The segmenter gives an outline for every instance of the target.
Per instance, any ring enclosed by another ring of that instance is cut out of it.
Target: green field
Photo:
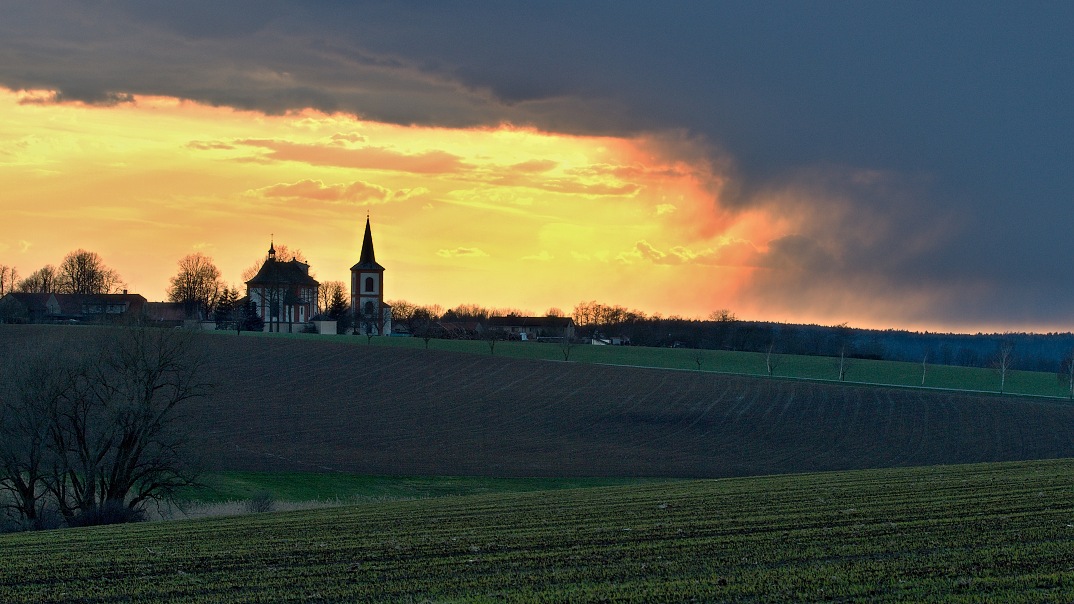
[[[729,351],[617,346],[576,345],[570,349],[569,360],[573,362],[690,370],[698,370],[697,359],[701,358],[701,371],[729,373],[743,375],[767,375],[766,354]],[[922,387],[922,365],[918,363],[851,359],[846,382],[913,387]],[[929,364],[925,369],[925,387],[980,392],[998,392],[1001,384],[998,370]],[[829,357],[791,355],[779,355],[779,364],[773,373],[773,377],[833,381],[838,381],[838,359]],[[1012,370],[1008,372],[1004,393],[1069,398],[1068,386],[1053,373]],[[420,338],[392,337],[325,336],[306,334],[259,334],[242,334],[251,337],[293,338],[352,343],[358,345],[424,348],[426,343]],[[507,341],[497,343],[493,354],[502,357],[563,361],[563,351],[558,344]],[[486,355],[490,354],[487,341],[435,340],[429,342],[428,349]]]
[[[388,501],[498,493],[524,492],[635,484],[654,481],[658,479],[612,478],[492,478],[476,476],[438,477],[406,477],[366,476],[337,473],[273,472],[222,472],[205,475],[199,479],[201,486],[181,492],[180,500],[184,502],[212,503],[247,500],[265,493],[277,501],[296,502],[333,502]]]
[[[1074,599],[1074,488],[1074,460],[875,470],[439,498],[207,520],[126,525],[0,536],[0,602],[334,602],[338,601],[539,602],[735,601],[740,602],[1068,602]]]

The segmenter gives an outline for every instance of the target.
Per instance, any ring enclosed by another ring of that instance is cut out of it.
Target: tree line
[[[115,270],[108,267],[97,253],[81,249],[68,253],[58,267],[49,263],[20,280],[18,270],[14,266],[0,265],[0,296],[10,292],[33,293],[93,294],[118,293],[124,286],[123,280]]]
[[[836,325],[796,324],[742,320],[728,309],[714,310],[704,319],[650,314],[623,306],[583,300],[569,313],[576,326],[576,339],[584,341],[590,338],[615,339],[627,345],[752,352],[764,354],[771,370],[784,354],[832,357],[839,379],[845,379],[858,359],[901,361],[920,364],[924,374],[930,365],[948,365],[996,369],[1002,382],[1010,370],[1054,372],[1074,387],[1074,333],[992,333],[962,334],[852,328],[845,323]],[[399,300],[391,301],[394,321],[413,334],[430,320],[451,325],[482,322],[493,316],[535,316],[531,311],[517,309],[485,307],[475,304],[464,304],[445,310],[438,305],[421,306]],[[436,337],[480,337],[444,328]],[[556,307],[544,311],[544,316],[567,316]]]

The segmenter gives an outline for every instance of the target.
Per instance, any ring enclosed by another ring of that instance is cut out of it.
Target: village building
[[[309,273],[310,266],[298,260],[282,261],[277,260],[274,245],[270,244],[268,256],[256,275],[246,283],[248,299],[253,302],[259,315],[264,321],[266,331],[295,333],[303,331],[308,323],[317,313],[317,306],[319,283]]]
[[[367,217],[360,259],[351,269],[351,311],[354,318],[356,332],[371,335],[387,335],[392,333],[391,308],[384,300],[384,267],[376,262],[369,218]]]
[[[519,339],[523,341],[559,341],[565,338],[569,340],[573,339],[575,328],[573,319],[569,317],[529,317],[507,316],[505,317],[490,317],[485,324],[486,329],[498,330],[506,334],[513,339]]]
[[[105,323],[142,318],[146,309],[147,300],[139,294],[129,294],[125,292],[120,294],[72,294],[50,293],[27,293],[11,292],[0,298],[0,321],[5,322],[36,323],[56,323],[65,322],[88,323]]]

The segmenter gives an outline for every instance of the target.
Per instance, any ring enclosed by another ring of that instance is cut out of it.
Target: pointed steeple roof
[[[376,263],[369,216],[367,216],[363,241],[360,258],[359,262],[351,268],[352,271],[359,270],[367,270],[371,269],[378,270],[384,270],[384,267]]]
[[[372,238],[370,220],[367,215],[363,242],[359,264],[375,264],[375,256]]]

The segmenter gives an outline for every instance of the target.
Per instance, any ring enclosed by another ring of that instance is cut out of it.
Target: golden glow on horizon
[[[700,316],[727,307],[741,315],[774,320],[761,305],[741,297],[770,241],[793,230],[790,221],[759,209],[731,211],[718,202],[725,177],[674,135],[630,138],[570,136],[505,125],[494,128],[454,129],[398,126],[309,111],[273,116],[159,97],[135,97],[132,102],[106,107],[52,102],[53,93],[0,91],[0,172],[5,183],[0,198],[5,217],[0,230],[0,263],[16,265],[23,276],[79,247],[95,251],[123,276],[131,291],[159,301],[180,257],[197,250],[211,256],[229,282],[240,286],[240,273],[266,252],[270,238],[303,251],[318,279],[348,281],[348,268],[357,261],[366,211],[371,212],[378,260],[386,266],[387,298],[453,306],[465,302],[542,312],[553,305],[569,312],[577,302],[591,299],[669,315]]]

